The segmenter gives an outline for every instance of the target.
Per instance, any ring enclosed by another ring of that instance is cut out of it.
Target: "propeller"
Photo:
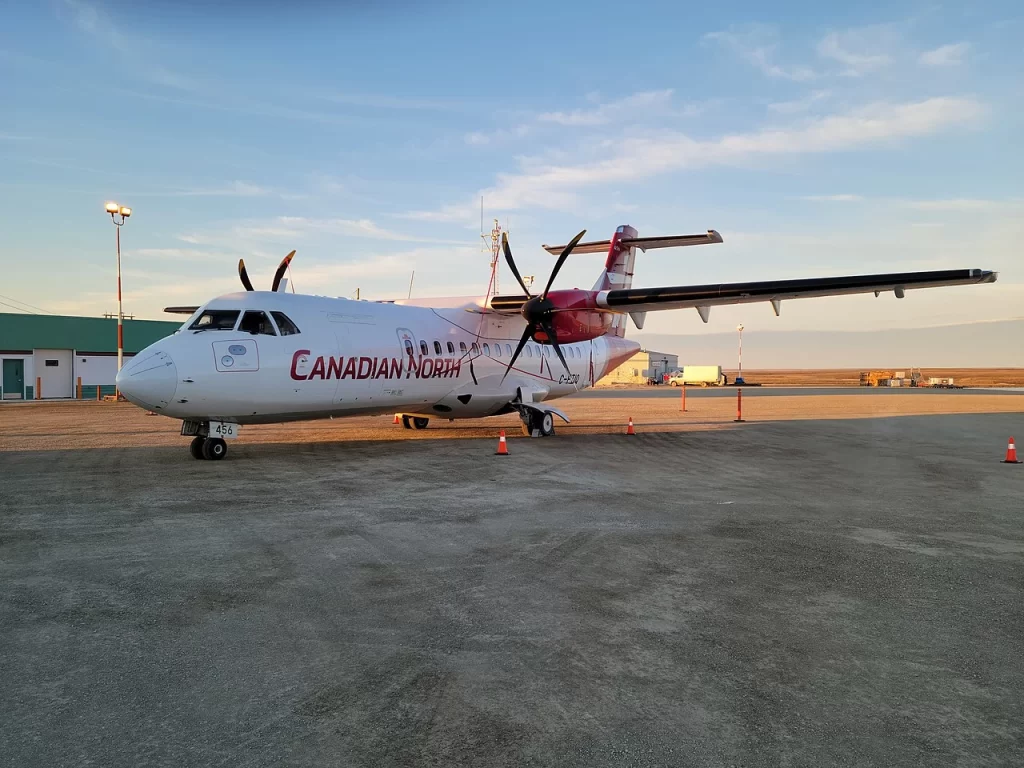
[[[543,291],[539,296],[532,296],[521,276],[515,264],[506,234],[502,233],[502,246],[507,264],[528,298],[519,311],[528,324],[509,362],[502,380],[507,376],[528,341],[532,337],[539,341],[550,344],[567,372],[571,372],[558,343],[552,322],[554,313],[559,311],[547,296],[557,275],[573,249],[585,234],[587,230],[583,230],[566,245],[559,256]]]
[[[297,251],[293,250],[286,255],[279,265],[274,275],[271,291],[276,292],[291,261],[294,257]],[[246,291],[253,291],[255,290],[247,272],[243,259],[239,259],[238,268],[239,277]]]

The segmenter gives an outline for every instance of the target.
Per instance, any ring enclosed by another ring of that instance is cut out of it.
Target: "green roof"
[[[116,318],[108,318],[0,313],[0,351],[43,349],[73,349],[80,353],[91,352],[100,353],[117,351],[117,327]],[[130,354],[138,352],[154,342],[171,334],[181,326],[176,322],[125,319],[124,324],[124,340],[125,352]]]

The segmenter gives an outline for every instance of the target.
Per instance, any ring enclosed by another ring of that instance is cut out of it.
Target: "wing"
[[[697,308],[705,322],[711,306],[770,301],[778,315],[782,300],[865,293],[894,292],[899,299],[910,289],[989,283],[996,282],[997,273],[978,269],[951,270],[753,282],[704,285],[621,289],[600,292],[597,297],[598,306],[625,313],[631,313],[684,308]]]

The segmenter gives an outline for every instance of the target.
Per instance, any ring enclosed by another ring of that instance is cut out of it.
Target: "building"
[[[2,371],[0,382],[0,399],[9,400],[69,398],[114,394],[114,384],[117,371],[117,318],[106,318],[0,313],[0,364]],[[124,320],[124,346],[126,358],[180,328],[180,322]]]
[[[596,386],[603,386],[619,384],[644,384],[651,378],[661,381],[664,374],[678,369],[678,355],[642,349],[640,351],[598,381]]]

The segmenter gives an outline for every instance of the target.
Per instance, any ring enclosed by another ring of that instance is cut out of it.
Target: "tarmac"
[[[617,415],[641,406],[596,398],[565,409],[615,408],[605,427],[592,414],[580,419],[595,429],[562,428],[555,438],[509,440],[510,457],[494,457],[494,425],[410,432],[388,426],[314,425],[336,436],[306,442],[301,432],[256,432],[223,462],[193,462],[169,420],[144,416],[128,406],[54,407],[50,422],[25,407],[0,411],[0,765],[23,766],[628,766],[1019,765],[1024,743],[1024,466],[1001,465],[1008,435],[1024,439],[1024,402],[998,398],[997,412],[828,418],[827,398],[801,398],[803,419],[781,416],[739,425],[698,412],[684,432],[657,426],[669,417],[637,418],[638,436],[624,437]],[[88,443],[98,418],[109,424],[110,440]]]

